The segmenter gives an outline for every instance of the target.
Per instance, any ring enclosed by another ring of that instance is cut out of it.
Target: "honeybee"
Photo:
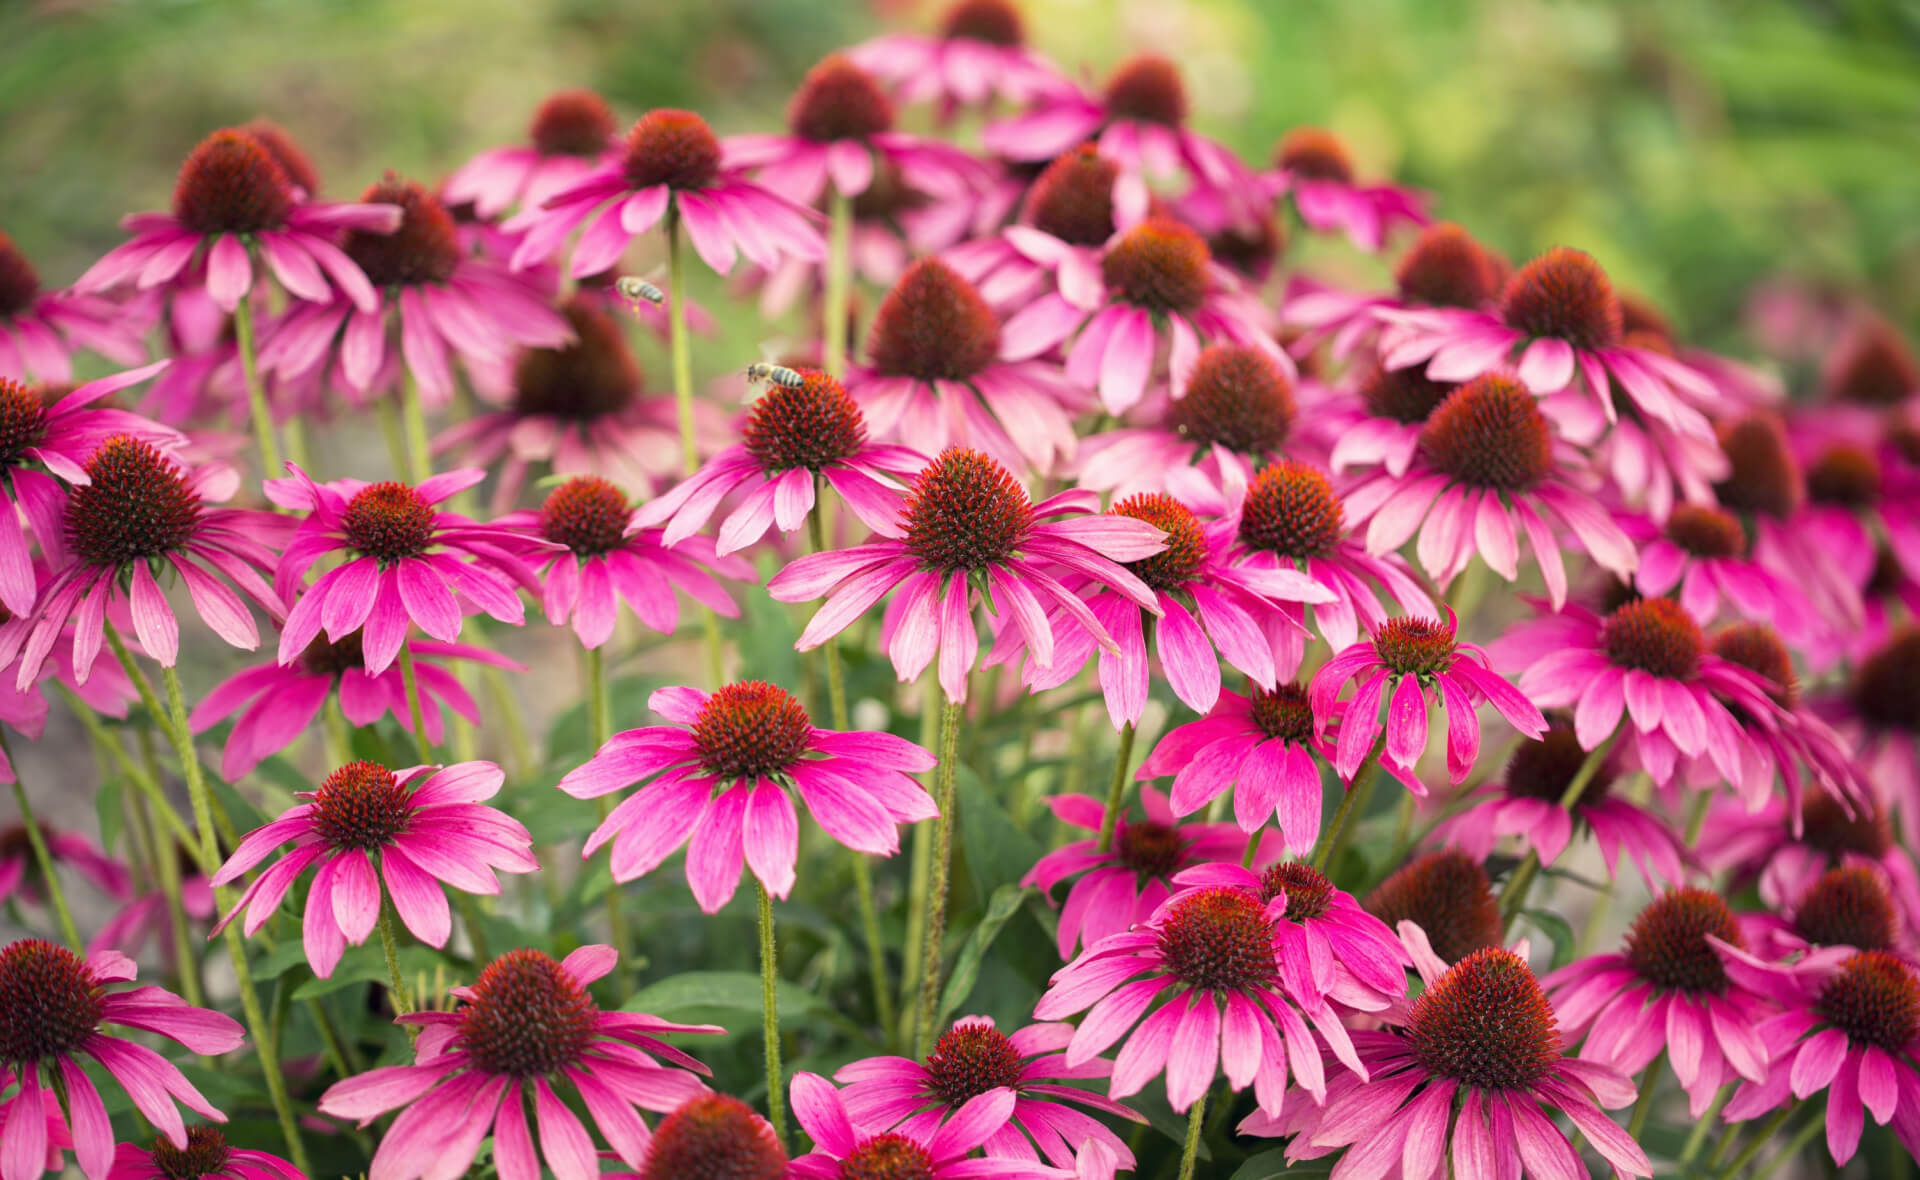
[[[615,284],[616,291],[623,297],[636,304],[642,300],[656,305],[663,304],[665,297],[665,292],[655,284],[639,277],[629,275],[620,277]]]
[[[769,382],[787,389],[799,388],[804,384],[805,378],[801,373],[791,368],[767,362],[757,362],[747,367],[746,378],[751,385]]]

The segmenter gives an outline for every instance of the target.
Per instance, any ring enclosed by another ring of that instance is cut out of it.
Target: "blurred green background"
[[[1323,123],[1349,137],[1366,172],[1391,173],[1439,194],[1440,209],[1519,259],[1556,242],[1594,251],[1624,288],[1654,297],[1693,340],[1743,352],[1742,304],[1756,280],[1791,275],[1829,299],[1869,298],[1910,329],[1920,321],[1920,4],[1863,0],[1666,0],[1615,4],[1555,0],[1029,0],[1031,38],[1069,69],[1099,76],[1127,51],[1151,44],[1185,64],[1198,124],[1260,160],[1289,125]],[[314,153],[330,196],[352,196],[387,166],[429,181],[483,147],[519,139],[535,102],[563,84],[598,87],[629,117],[657,104],[697,106],[726,134],[777,124],[789,89],[820,54],[885,27],[924,27],[939,7],[887,0],[9,0],[0,18],[0,223],[57,284],[118,240],[122,212],[165,206],[177,164],[207,129],[263,115],[286,124]]]

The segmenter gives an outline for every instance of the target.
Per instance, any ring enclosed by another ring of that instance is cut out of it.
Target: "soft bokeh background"
[[[1869,298],[1911,329],[1920,321],[1920,5],[1893,0],[1341,0],[1030,0],[1032,37],[1065,66],[1099,75],[1129,50],[1152,45],[1184,63],[1199,124],[1256,158],[1290,125],[1320,122],[1348,136],[1366,170],[1389,172],[1439,193],[1441,211],[1519,258],[1557,242],[1592,250],[1625,288],[1653,296],[1696,341],[1741,350],[1745,295],[1762,278],[1792,275],[1828,299]],[[264,115],[284,123],[315,153],[331,196],[350,196],[388,167],[431,180],[487,145],[519,138],[533,104],[559,85],[592,85],[629,116],[661,104],[698,106],[724,134],[776,122],[791,86],[821,53],[889,24],[913,26],[929,13],[904,0],[16,0],[0,8],[0,221],[54,282],[64,282],[120,238],[114,222],[127,210],[164,207],[178,162],[207,129]]]

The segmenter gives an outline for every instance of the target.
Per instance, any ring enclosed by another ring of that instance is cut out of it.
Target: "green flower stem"
[[[1381,742],[1361,765],[1353,781],[1347,788],[1331,822],[1323,834],[1320,844],[1311,862],[1311,867],[1324,874],[1347,835],[1353,814],[1359,809],[1364,796],[1368,793],[1378,775],[1378,760],[1384,747],[1384,736]]]
[[[943,705],[936,783],[936,845],[931,861],[926,906],[925,943],[920,984],[920,999],[915,1038],[915,1057],[926,1057],[934,1041],[942,979],[942,949],[951,863],[959,734],[964,703],[948,699]]]
[[[1695,1121],[1677,1161],[1683,1165],[1691,1163],[1697,1156],[1710,1129],[1719,1125],[1718,1118],[1720,1112],[1729,1100],[1733,1092],[1731,1084],[1720,1087],[1709,1109],[1702,1118]]]
[[[1498,900],[1506,922],[1509,927],[1525,904],[1530,887],[1541,866],[1537,853],[1530,849],[1504,885]],[[1561,809],[1570,811],[1579,801],[1617,740],[1617,734],[1588,753],[1560,800]]]
[[[246,387],[252,427],[260,454],[264,478],[277,478],[286,474],[277,440],[270,409],[258,371],[254,326],[250,301],[243,297],[235,306],[232,317],[237,347]]]
[[[683,474],[692,475],[699,466],[690,337],[686,313],[685,253],[677,210],[670,204],[666,218],[671,364],[682,449]],[[718,619],[711,607],[699,607],[703,622],[703,635],[710,687],[716,688],[725,683],[724,653]]]
[[[787,1138],[787,1126],[784,1102],[784,1073],[782,1069],[777,990],[778,970],[772,900],[765,887],[756,877],[755,884],[758,900],[757,919],[763,1000],[763,1032],[769,1121],[776,1136],[784,1148]]]
[[[408,470],[406,445],[402,437],[398,411],[390,398],[376,398],[376,416],[388,450],[390,467],[396,479]]]
[[[410,370],[402,365],[401,410],[406,445],[408,478],[415,487],[425,481],[432,473],[427,427],[418,384]]]
[[[296,413],[290,418],[283,431],[284,435],[288,462],[305,470],[311,471],[309,448],[303,419]]]
[[[1118,736],[1118,749],[1097,844],[1097,852],[1104,853],[1110,850],[1118,820],[1124,803],[1137,727],[1131,721],[1122,727]]]
[[[389,978],[391,1001],[397,1015],[408,1015],[414,1011],[409,989],[399,962],[398,944],[392,906],[384,897],[377,924]]]
[[[600,648],[584,649],[584,666],[587,696],[587,711],[591,746],[596,751],[611,738],[611,710],[610,687],[605,671],[603,652]],[[611,941],[617,955],[617,965],[613,974],[616,992],[622,1000],[627,995],[626,974],[632,962],[631,939],[623,911],[620,884],[614,881],[608,888],[605,898]],[[604,822],[610,814],[613,804],[611,795],[601,795],[597,800],[599,818]]]
[[[424,715],[414,658],[409,642],[403,640],[398,657],[409,714],[409,720],[423,765],[432,765],[435,761],[434,749],[424,722]]]
[[[1194,1177],[1200,1143],[1203,1138],[1204,1117],[1207,1105],[1208,1094],[1204,1090],[1190,1108],[1186,1133],[1178,1176],[1178,1180],[1190,1180]]]
[[[1765,1180],[1786,1163],[1799,1155],[1825,1128],[1827,1112],[1823,1109],[1814,1112],[1811,1118],[1798,1130],[1783,1148],[1767,1165],[1754,1175],[1753,1180]],[[1882,1180],[1897,1180],[1908,1173],[1907,1167],[1910,1159],[1895,1135],[1889,1135],[1891,1165]]]
[[[68,948],[78,955],[84,956],[85,949],[55,871],[54,862],[18,771],[18,763],[13,761],[4,733],[0,730],[0,754],[13,763],[16,773],[13,788],[21,822],[26,832],[49,902]]]
[[[158,782],[136,763],[86,703],[64,687],[74,711],[98,746],[115,764],[122,775],[132,782],[153,808],[156,815],[172,836],[192,850],[196,846],[193,834],[177,811],[166,797]]]
[[[1665,1056],[1662,1052],[1643,1071],[1639,1079],[1639,1090],[1628,1124],[1628,1135],[1638,1141],[1651,1112]]]
[[[830,218],[823,329],[824,340],[823,361],[826,372],[837,377],[844,377],[848,342],[848,316],[851,293],[851,254],[852,201],[835,188],[829,198]]]
[[[912,1022],[917,1018],[920,971],[925,934],[926,901],[933,847],[933,825],[922,823],[913,826],[902,977],[901,1000],[903,1026],[899,1040],[910,1045],[918,1033]],[[937,677],[924,677],[919,743],[924,749],[935,750],[938,740],[942,698]],[[936,794],[938,766],[924,784],[930,795]]]
[[[1743,1170],[1770,1144],[1801,1103],[1793,1102],[1785,1106],[1758,1128],[1747,1144],[1719,1174],[1721,1180],[1730,1180],[1743,1174]],[[1729,1126],[1708,1164],[1709,1168],[1718,1167],[1738,1135],[1739,1127]]]

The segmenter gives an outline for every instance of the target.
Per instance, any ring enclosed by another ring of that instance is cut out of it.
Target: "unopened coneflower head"
[[[1379,884],[1364,900],[1365,909],[1393,928],[1408,920],[1423,929],[1435,954],[1450,965],[1474,952],[1502,945],[1504,922],[1487,873],[1480,861],[1459,851],[1430,852],[1400,867]]]
[[[639,1170],[640,1180],[785,1180],[788,1174],[788,1156],[767,1121],[743,1101],[726,1094],[707,1093],[690,1098],[656,1125],[643,1166]]]
[[[382,1136],[371,1164],[371,1172],[401,1180],[467,1169],[490,1128],[502,1171],[531,1176],[544,1162],[555,1172],[564,1172],[580,1158],[592,1159],[593,1137],[558,1091],[577,1095],[594,1125],[628,1169],[644,1168],[650,1136],[638,1111],[666,1114],[704,1092],[701,1063],[660,1038],[667,1034],[720,1034],[720,1027],[676,1025],[644,1013],[602,1010],[587,989],[617,966],[613,948],[590,944],[558,960],[534,949],[514,949],[487,963],[473,984],[450,989],[459,1004],[450,1011],[428,1010],[401,1017],[399,1023],[419,1028],[413,1064],[379,1067],[335,1083],[319,1098],[320,1112],[365,1124],[390,1111],[400,1112]],[[541,1153],[524,1107],[531,1100]],[[449,1118],[468,1131],[449,1137]]]

